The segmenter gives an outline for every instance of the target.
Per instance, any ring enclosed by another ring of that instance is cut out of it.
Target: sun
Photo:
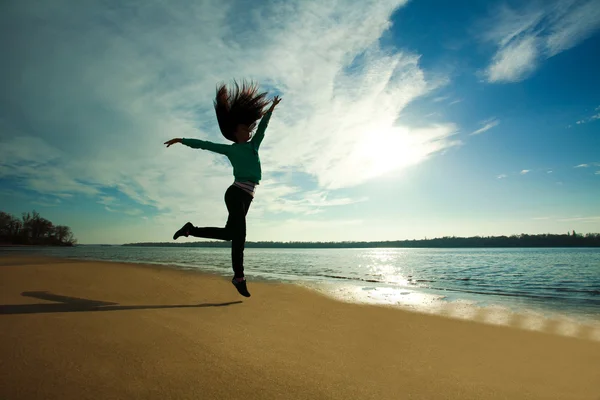
[[[364,173],[367,178],[372,178],[419,163],[429,154],[426,143],[422,143],[419,139],[419,135],[403,127],[386,127],[388,128],[374,130],[362,137],[357,143],[353,157],[364,169]]]

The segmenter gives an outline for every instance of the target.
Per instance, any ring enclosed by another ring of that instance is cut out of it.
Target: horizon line
[[[587,235],[600,235],[600,232],[591,232],[579,233],[572,230],[565,233],[549,233],[529,234],[525,233],[505,235],[490,235],[486,236],[482,235],[464,236],[445,236],[430,238],[425,237],[420,239],[412,238],[414,239],[373,240],[369,241],[361,240],[323,241],[279,241],[269,240],[245,241],[246,244],[268,243],[285,244],[342,244],[355,243],[359,244],[380,243],[405,242],[416,241],[427,241],[445,239],[462,239],[491,238],[505,238],[517,237],[525,235],[530,236],[542,236],[546,235],[557,236],[572,236],[574,231],[578,237],[584,237]],[[109,245],[113,246],[143,244],[151,244],[186,245],[201,243],[209,244],[214,243],[225,244],[227,241],[211,240],[198,240],[191,242],[176,242],[172,241],[158,242],[139,242],[117,243],[78,243],[75,245]]]

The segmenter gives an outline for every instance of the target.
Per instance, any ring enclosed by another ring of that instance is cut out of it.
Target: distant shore
[[[52,247],[74,247],[78,245],[70,244],[63,244],[59,245],[55,244],[18,244],[4,243],[0,243],[0,247],[26,247],[24,248],[41,247],[45,248]]]
[[[574,232],[562,235],[550,234],[530,235],[526,234],[507,236],[444,237],[440,238],[387,241],[368,241],[322,242],[298,242],[252,241],[246,242],[246,248],[520,248],[579,247],[600,247],[600,233],[588,233],[584,235]],[[199,241],[195,242],[148,242],[123,244],[123,246],[152,247],[230,247],[229,242],[217,241]]]

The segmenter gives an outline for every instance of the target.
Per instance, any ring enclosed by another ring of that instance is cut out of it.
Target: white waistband
[[[256,185],[258,185],[253,182],[247,181],[240,182],[242,181],[234,181],[233,185],[238,187],[240,188],[254,197]]]

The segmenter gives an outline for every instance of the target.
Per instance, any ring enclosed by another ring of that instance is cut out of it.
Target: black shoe
[[[185,236],[188,237],[193,226],[190,222],[187,222],[184,226],[173,235],[173,240],[177,240],[177,238],[181,236]]]
[[[246,297],[250,297],[251,296],[247,289],[246,282],[246,280],[241,281],[237,281],[235,277],[231,279],[233,284],[234,285],[240,294]]]

